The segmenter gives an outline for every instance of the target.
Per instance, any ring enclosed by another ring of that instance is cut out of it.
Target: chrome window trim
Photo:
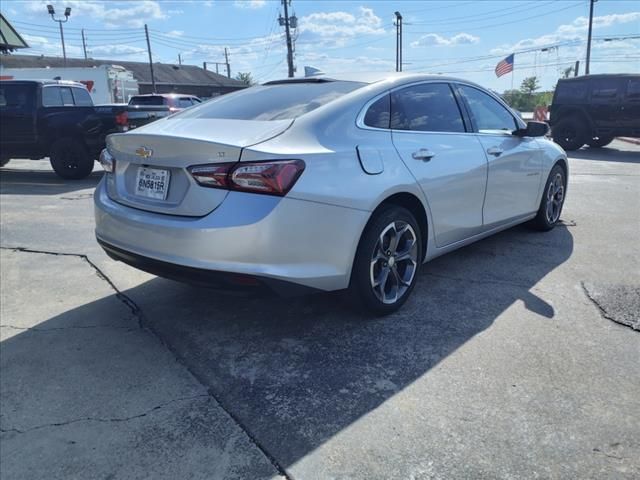
[[[389,132],[427,134],[462,135],[472,135],[495,136],[497,135],[512,136],[513,132],[505,132],[504,134],[496,133],[484,133],[472,131],[459,132],[437,131],[426,131],[406,130],[387,128],[372,127],[365,124],[364,119],[368,110],[377,100],[398,90],[413,86],[434,83],[439,84],[444,83],[451,87],[457,85],[462,85],[477,89],[488,94],[492,98],[498,101],[499,104],[503,106],[514,120],[516,125],[520,124],[517,118],[511,112],[511,110],[502,99],[491,92],[477,85],[463,81],[451,80],[429,79],[431,80],[420,80],[396,86],[378,94],[366,102],[356,117],[356,126],[361,129],[366,130]],[[458,100],[454,98],[457,104]]]

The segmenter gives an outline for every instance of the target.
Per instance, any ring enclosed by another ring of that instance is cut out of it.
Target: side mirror
[[[525,129],[519,129],[514,132],[515,135],[523,137],[541,137],[547,135],[549,132],[549,127],[547,123],[534,121],[528,121]]]

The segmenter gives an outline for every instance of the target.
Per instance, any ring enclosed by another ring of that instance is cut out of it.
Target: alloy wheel
[[[410,224],[400,221],[391,223],[382,230],[374,248],[370,265],[370,278],[371,286],[377,298],[385,304],[392,304],[402,298],[412,284],[418,265],[418,248],[417,235]]]
[[[564,198],[564,180],[561,173],[557,173],[553,179],[549,184],[546,194],[546,216],[547,220],[550,224],[554,224],[558,221],[562,207]]]

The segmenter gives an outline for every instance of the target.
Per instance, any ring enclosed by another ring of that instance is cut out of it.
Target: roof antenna
[[[306,66],[304,67],[305,77],[308,77],[320,75],[324,75],[323,71],[317,68],[310,66]]]

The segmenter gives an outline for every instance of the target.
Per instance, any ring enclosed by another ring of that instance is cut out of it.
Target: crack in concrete
[[[0,428],[0,433],[17,433],[21,434],[46,428],[64,426],[80,422],[101,422],[105,423],[114,422],[125,422],[144,417],[156,411],[174,403],[182,401],[191,400],[204,397],[209,398],[209,394],[201,394],[192,396],[179,398],[170,400],[145,411],[142,413],[125,417],[106,418],[94,417],[88,417],[78,418],[62,422],[58,422],[34,426],[23,430],[15,428]]]
[[[601,316],[602,317],[617,324],[631,329],[632,330],[637,331],[633,326],[633,324],[627,324],[618,320],[610,315],[607,311],[599,302],[599,301],[592,296],[584,282],[581,282],[580,284],[585,295],[598,310]]]
[[[147,322],[140,307],[129,297],[120,291],[102,270],[84,254],[56,252],[19,247],[2,247],[0,249],[18,252],[34,253],[59,256],[67,256],[80,258],[90,265],[101,279],[108,283],[115,292],[116,297],[127,306],[138,321],[139,328],[150,332],[158,342],[172,354],[176,362],[188,371],[198,383],[207,389],[207,396],[213,399],[229,417],[241,430],[246,435],[248,439],[268,460],[276,471],[287,480],[293,480],[287,471],[259,440],[253,435],[249,429],[230,409],[207,383],[205,379],[192,369],[186,361],[169,343],[165,341],[157,330]],[[81,421],[124,421],[146,415],[150,412],[120,420],[103,420],[90,418],[73,420],[59,425]],[[0,429],[0,432],[15,431],[19,433],[24,433],[14,429],[4,430]],[[41,427],[52,426],[57,426],[57,424],[50,424]]]
[[[130,298],[119,290],[116,286],[101,269],[84,254],[57,252],[33,249],[22,247],[6,247],[2,246],[0,249],[17,252],[35,253],[47,255],[60,256],[66,256],[80,258],[91,266],[99,278],[106,282],[115,292],[116,297],[123,303],[124,303],[138,321],[140,328],[142,328],[141,315],[141,311],[135,302]]]
[[[123,329],[130,330],[131,327],[120,325],[80,325],[64,327],[43,328],[37,327],[24,327],[12,325],[4,324],[0,324],[0,328],[7,328],[19,330],[38,331],[42,332],[53,331],[65,330],[70,329],[83,329],[102,328],[106,328]]]

